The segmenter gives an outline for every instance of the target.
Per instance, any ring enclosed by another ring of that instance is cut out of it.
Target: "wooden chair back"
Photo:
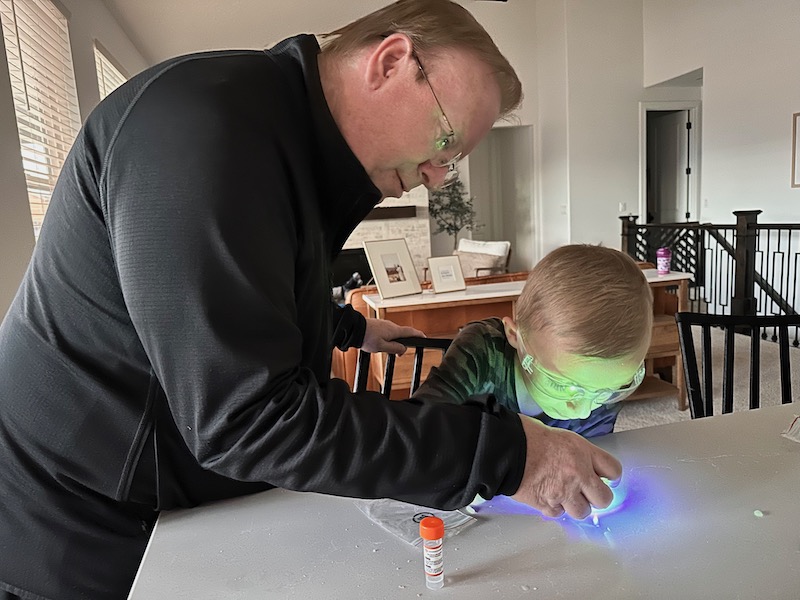
[[[438,349],[443,356],[453,339],[445,338],[432,338],[412,337],[410,338],[401,338],[397,340],[408,348],[414,350],[414,363],[409,392],[409,396],[417,390],[422,380],[424,353],[426,349]],[[358,360],[356,369],[355,382],[352,390],[356,393],[367,389],[371,354],[363,350],[359,350]],[[387,357],[380,392],[388,398],[391,398],[391,391],[395,364],[397,356],[390,353]]]

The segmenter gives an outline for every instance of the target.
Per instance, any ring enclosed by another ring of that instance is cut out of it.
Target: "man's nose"
[[[430,190],[434,190],[440,188],[443,184],[449,170],[449,166],[443,166],[439,167],[435,166],[429,161],[420,165],[419,170],[423,185]]]

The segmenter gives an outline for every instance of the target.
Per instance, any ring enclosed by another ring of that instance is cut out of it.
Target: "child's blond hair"
[[[516,322],[523,332],[535,336],[537,331],[551,333],[564,343],[563,350],[576,355],[603,358],[616,358],[645,352],[650,340],[653,316],[652,311],[653,298],[650,287],[641,269],[631,257],[617,250],[593,245],[578,244],[563,246],[551,252],[532,269],[516,306]]]

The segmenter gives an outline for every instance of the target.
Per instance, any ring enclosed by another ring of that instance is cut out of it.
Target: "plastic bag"
[[[452,511],[439,510],[389,499],[366,500],[360,499],[354,501],[358,509],[374,522],[390,533],[406,542],[415,546],[421,545],[422,540],[419,534],[419,523],[422,518],[429,516],[439,517],[444,522],[445,530],[445,538],[452,537],[477,520],[475,518],[458,510]]]

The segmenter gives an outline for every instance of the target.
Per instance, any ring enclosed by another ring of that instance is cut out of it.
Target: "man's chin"
[[[403,193],[403,189],[399,184],[397,180],[390,182],[386,182],[381,185],[377,185],[382,195],[382,200],[386,198],[400,198]]]

